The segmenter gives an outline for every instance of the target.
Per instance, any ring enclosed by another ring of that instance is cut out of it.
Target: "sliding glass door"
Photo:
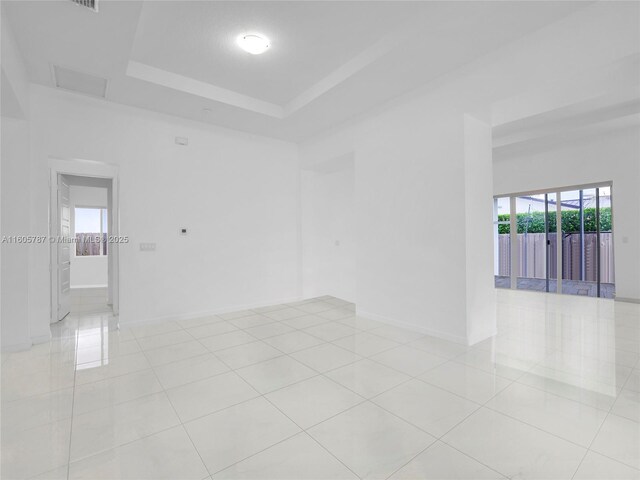
[[[557,227],[558,209],[558,194],[552,192],[546,194],[546,216],[545,220],[546,226],[546,234],[547,246],[546,251],[547,257],[546,261],[548,274],[546,284],[546,292],[557,293],[558,279],[558,231]]]
[[[518,259],[518,273],[517,289],[546,291],[547,268],[546,261],[546,248],[545,195],[541,194],[516,196],[516,209],[518,229],[517,246],[519,252]]]
[[[496,287],[559,293],[596,297],[613,298],[615,294],[613,263],[613,250],[611,200],[611,185],[598,186],[521,194],[495,198],[494,235],[496,244],[495,279]]]
[[[510,209],[510,201],[509,197],[495,198],[494,205],[494,260],[495,286],[498,288],[510,288],[511,276],[511,256],[510,233],[511,216]]]
[[[598,296],[606,298],[615,298],[614,255],[613,226],[611,191],[611,186],[605,186],[600,188],[596,189],[598,219],[597,230],[597,241],[599,257],[598,266],[598,276],[597,280],[599,288]]]

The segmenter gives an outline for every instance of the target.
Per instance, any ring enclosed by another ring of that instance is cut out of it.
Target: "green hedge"
[[[517,214],[518,233],[545,233],[544,212],[537,211],[529,213],[521,213]],[[565,233],[580,233],[580,219],[579,210],[567,210],[562,212],[562,231]],[[584,226],[585,232],[596,232],[596,221],[595,208],[588,208],[584,210]],[[600,208],[600,230],[603,232],[611,231],[611,207]],[[549,214],[549,232],[556,232],[556,216],[554,211]],[[505,234],[509,233],[510,225],[506,224],[498,225],[500,234]],[[510,214],[501,214],[497,217],[499,221],[510,221]]]

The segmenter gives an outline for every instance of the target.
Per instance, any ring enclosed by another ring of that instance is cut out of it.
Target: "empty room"
[[[640,480],[640,1],[356,1],[0,0],[1,33],[0,304],[1,343],[0,478],[8,480],[220,480],[448,479]]]

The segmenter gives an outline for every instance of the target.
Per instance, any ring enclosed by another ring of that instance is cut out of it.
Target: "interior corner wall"
[[[0,5],[0,35],[2,82],[2,115],[18,119],[24,119],[28,118],[29,106],[29,96],[30,86],[27,72],[13,33],[13,30],[4,11],[4,5]]]
[[[298,299],[298,176],[297,149],[294,144],[243,133],[40,87],[33,87],[31,100],[32,142],[33,226],[39,234],[47,234],[49,157],[84,159],[118,165],[119,176],[120,234],[129,237],[130,242],[120,246],[120,323],[194,316]],[[41,324],[49,320],[49,247],[34,251],[31,305]],[[156,243],[155,252],[139,251],[140,242]],[[175,136],[188,137],[188,146],[175,145]],[[178,233],[183,226],[189,231],[185,237]]]
[[[2,350],[15,350],[28,348],[32,344],[30,335],[29,322],[28,271],[29,253],[29,245],[25,242],[18,242],[20,238],[25,238],[30,234],[29,213],[29,189],[24,187],[29,181],[29,141],[28,122],[1,117],[1,157],[0,176],[2,197],[0,230],[3,241],[1,247],[1,256],[0,303]],[[16,241],[11,240],[14,236],[19,237]]]
[[[349,301],[355,301],[356,291],[355,277],[356,273],[355,218],[354,189],[355,174],[353,158],[350,156],[337,162],[326,162],[311,169],[302,169],[301,174],[302,231],[303,267],[303,298],[310,298],[325,295],[330,295]]]
[[[497,327],[496,293],[494,285],[494,267],[492,254],[494,246],[493,221],[492,129],[489,124],[466,114],[464,120],[465,176],[465,207],[464,211],[466,247],[466,303],[467,343],[474,344],[496,334]]]
[[[415,329],[446,339],[466,343],[465,296],[464,178],[463,123],[461,113],[445,106],[441,108],[422,99],[414,102],[407,102],[363,122],[355,138],[357,244],[357,311],[364,316]],[[455,218],[462,220],[457,225]]]
[[[29,120],[30,86],[26,69],[2,3],[0,7],[1,35],[1,93],[0,109],[3,116],[0,120],[1,156],[0,177],[2,197],[0,201],[1,214],[0,229],[1,236],[29,236],[32,232],[30,228],[30,124]],[[3,243],[0,250],[1,277],[0,282],[0,332],[3,351],[30,348],[35,331],[30,324],[29,266],[31,246],[24,243],[20,244]]]
[[[466,320],[465,244],[464,225],[465,192],[464,117],[456,102],[450,103],[450,91],[443,97],[423,96],[411,101],[400,101],[358,123],[316,138],[300,147],[303,169],[316,170],[327,159],[353,156],[354,162],[355,279],[355,303],[359,315],[400,326],[405,326],[461,343],[467,343]],[[313,192],[316,203],[331,202],[331,188]],[[303,216],[308,215],[308,204],[303,204]],[[311,236],[314,232],[307,230],[303,243]],[[313,179],[318,174],[314,172],[309,174]]]
[[[613,182],[612,195],[616,297],[640,302],[640,128],[632,127],[610,132],[605,132],[571,141],[494,159],[494,194],[505,194],[610,181]]]

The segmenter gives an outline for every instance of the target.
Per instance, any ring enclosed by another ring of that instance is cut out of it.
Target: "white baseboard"
[[[470,338],[467,343],[468,346],[472,346],[477,344],[489,338],[493,337],[497,334],[497,330],[493,329],[491,332],[483,334],[476,339],[471,340]]]
[[[106,288],[109,286],[106,284],[102,285],[74,285],[70,287],[71,290],[78,289],[82,289],[101,288]]]
[[[31,336],[29,340],[15,344],[6,345],[2,345],[1,350],[4,352],[14,352],[19,351],[28,350],[34,345],[50,342],[51,336],[50,331],[41,335]]]
[[[1,348],[2,352],[16,352],[21,351],[28,350],[31,348],[32,344],[31,342],[22,342],[22,343],[6,345],[2,345]]]
[[[120,317],[120,326],[129,326],[146,324],[165,321],[172,321],[185,320],[239,311],[293,302],[301,300],[301,297],[296,296],[265,302],[264,301],[239,305],[206,311],[192,312],[147,318],[140,320],[123,320]]]
[[[37,344],[46,343],[50,341],[51,337],[50,331],[49,333],[41,335],[31,337],[32,344]]]
[[[620,302],[633,303],[640,304],[640,299],[636,298],[624,297],[615,297],[615,301]]]
[[[370,312],[359,310],[356,306],[356,315],[373,320],[379,321],[386,324],[407,329],[412,330],[456,343],[467,345],[467,338],[461,337],[437,330],[411,324]]]

